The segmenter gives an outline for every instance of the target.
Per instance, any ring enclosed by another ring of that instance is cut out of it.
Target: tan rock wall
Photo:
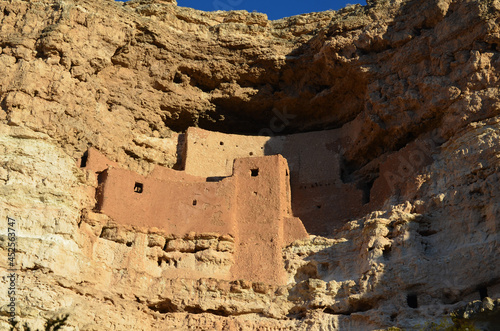
[[[93,330],[211,329],[368,330],[396,327],[407,329],[433,329],[432,323],[451,326],[449,312],[483,296],[498,297],[498,137],[499,91],[498,84],[499,6],[497,1],[368,1],[368,6],[305,15],[269,22],[263,14],[240,12],[207,13],[152,1],[22,1],[0,1],[0,218],[15,217],[18,225],[18,318],[35,329],[55,314],[69,312],[68,329]],[[194,249],[227,242],[222,236],[208,239],[199,234],[179,239],[159,230],[121,227],[102,215],[91,213],[97,179],[74,164],[91,145],[125,168],[146,176],[158,165],[180,169],[179,133],[191,126],[234,134],[266,133],[271,136],[329,129],[342,129],[340,177],[344,185],[354,185],[353,196],[360,190],[367,209],[330,234],[330,238],[314,236],[291,244],[282,251],[289,284],[277,287],[256,282],[201,279],[166,279],[161,275],[188,268],[203,275],[225,275],[233,262],[224,250],[212,254]],[[0,293],[8,292],[6,222],[0,222]],[[416,171],[403,169],[413,152],[423,150],[416,140],[429,147],[430,165],[411,156]],[[6,296],[0,296],[0,328],[8,330]],[[389,171],[402,180],[395,183],[396,194],[390,194],[383,180]],[[408,297],[417,302],[418,308],[408,306]],[[160,247],[172,241],[169,253]]]

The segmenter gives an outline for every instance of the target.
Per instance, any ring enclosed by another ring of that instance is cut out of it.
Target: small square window
[[[143,184],[138,182],[136,182],[134,188],[134,192],[137,193],[143,193]]]
[[[197,205],[197,200],[193,200],[192,205],[195,206]]]
[[[257,177],[259,173],[259,169],[258,168],[256,169],[251,169],[251,176],[253,177]]]

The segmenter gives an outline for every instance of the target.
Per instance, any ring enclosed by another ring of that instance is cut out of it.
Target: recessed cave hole
[[[251,169],[251,176],[253,177],[257,177],[259,174],[259,170],[258,168],[256,169]]]
[[[321,209],[322,206],[321,205],[317,205],[316,207],[317,209]]]
[[[222,147],[224,144],[224,142],[221,141],[220,144]]]
[[[104,233],[106,229],[109,229],[105,227],[104,226],[101,230],[100,235],[99,233],[99,238],[103,238],[104,237]]]
[[[328,271],[329,269],[329,263],[320,263],[318,266],[318,270],[319,272],[323,272],[323,273]]]
[[[166,313],[171,313],[179,311],[177,305],[173,304],[171,300],[167,299],[164,301],[159,303],[153,304],[148,305],[148,308],[159,313],[165,314]]]
[[[195,206],[197,205],[197,200],[193,200],[192,205]]]
[[[181,84],[183,80],[182,79],[182,74],[178,72],[177,72],[174,77],[173,82],[177,84]]]
[[[220,316],[224,316],[227,317],[231,315],[225,311],[225,310],[221,308],[217,310],[213,309],[210,309],[204,310],[199,306],[186,306],[183,310],[191,314],[199,314],[208,313]]]
[[[134,244],[131,242],[127,242],[126,245],[128,247],[130,247]]]
[[[353,171],[347,164],[347,161],[342,157],[340,161],[340,177],[343,184],[344,182],[344,184],[352,182],[352,179],[350,175]]]
[[[365,300],[361,299],[352,303],[352,306],[353,312],[363,312],[373,309],[373,303],[367,300]]]
[[[487,297],[488,297],[487,288],[488,287],[479,287],[478,289],[480,297],[480,300],[482,300]]]
[[[391,322],[394,322],[397,316],[397,315],[398,314],[394,313],[390,315],[390,318]]]
[[[323,312],[327,314],[331,314],[338,315],[338,312],[337,312],[333,309],[331,307],[328,307],[324,308]]]
[[[431,236],[432,235],[437,233],[437,231],[428,229],[424,229],[422,230],[418,230],[417,232],[423,237]]]
[[[407,297],[407,303],[409,307],[414,309],[418,308],[418,299],[416,294],[408,294]]]
[[[139,193],[139,194],[143,193],[143,184],[138,182],[135,182],[134,191],[135,193]]]
[[[286,176],[289,176],[289,173],[287,169],[286,172]]]
[[[82,155],[80,165],[81,169],[82,168],[86,167],[88,159],[88,151],[87,151]]]
[[[83,213],[81,213],[78,221],[78,228],[80,228],[82,223],[86,218],[85,214]]]
[[[385,260],[389,260],[391,253],[392,248],[391,245],[385,245],[383,248],[383,256]]]
[[[299,306],[296,306],[292,308],[288,311],[287,318],[292,319],[302,319],[306,317],[307,310],[303,307]],[[325,311],[331,308],[327,307],[324,312],[328,313],[330,313]]]
[[[249,155],[252,156],[254,155],[253,152],[249,152]]]
[[[442,301],[444,304],[454,304],[458,302],[460,300],[454,292],[449,289],[445,289],[443,292]]]

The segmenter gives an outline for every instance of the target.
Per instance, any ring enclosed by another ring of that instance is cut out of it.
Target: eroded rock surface
[[[368,6],[351,6],[340,11],[323,12],[270,21],[262,14],[239,11],[207,13],[177,6],[174,2],[137,0],[124,4],[111,1],[13,1],[0,1],[0,269],[7,270],[7,216],[17,220],[18,318],[36,328],[55,315],[69,313],[68,329],[103,330],[255,329],[260,330],[373,330],[395,326],[407,329],[427,327],[431,323],[452,325],[450,313],[477,299],[488,305],[500,296],[500,273],[498,255],[500,139],[499,80],[500,2],[456,0],[368,1]],[[212,279],[210,273],[228,265],[223,253],[232,250],[230,238],[204,238],[202,233],[180,238],[154,228],[124,227],[94,210],[96,179],[80,168],[80,157],[91,146],[122,166],[145,175],[156,165],[182,168],[182,132],[191,126],[234,134],[283,134],[334,129],[349,133],[341,149],[341,180],[367,193],[372,206],[364,215],[344,219],[344,224],[324,237],[312,235],[283,249],[283,260],[290,282],[286,285]],[[199,280],[161,277],[162,268],[175,268],[194,263],[202,275]],[[1,295],[1,328],[8,328],[7,296]],[[0,290],[6,294],[10,280],[0,277]],[[213,254],[202,254],[206,245],[218,245]]]

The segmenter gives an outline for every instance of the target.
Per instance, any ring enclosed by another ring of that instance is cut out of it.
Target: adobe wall
[[[170,181],[149,176],[145,177],[133,172],[116,168],[109,168],[100,176],[102,181],[98,201],[98,209],[105,214],[125,225],[136,225],[161,228],[178,236],[182,236],[192,231],[201,233],[206,232],[214,232],[234,235],[234,218],[230,211],[234,204],[234,198],[235,188],[232,180],[228,179],[217,183]]]
[[[91,147],[84,154],[80,160],[81,167],[88,169],[94,172],[94,173],[98,173],[103,171],[110,167],[120,167],[116,162],[110,160],[103,155],[98,151],[95,148]]]
[[[87,162],[88,169],[98,172],[97,210],[109,216],[119,224],[162,229],[181,238],[191,232],[228,234],[235,238],[234,258],[235,262],[231,267],[230,274],[222,277],[229,279],[245,279],[274,284],[282,284],[286,282],[281,250],[285,246],[298,239],[305,238],[308,234],[299,219],[292,216],[288,166],[286,160],[279,155],[239,159],[235,160],[231,176],[216,182],[210,182],[205,178],[188,175],[183,172],[157,166],[149,176],[143,176],[134,172],[116,167],[95,150],[90,150]],[[177,275],[178,269],[168,273],[168,277]],[[185,277],[196,276],[188,272]]]
[[[296,134],[286,136],[272,137],[234,135],[208,131],[197,128],[189,128],[186,134],[186,172],[192,175],[204,175],[209,173],[209,169],[213,169],[212,176],[229,176],[227,165],[242,155],[248,156],[251,152],[254,156],[281,154],[286,160],[290,169],[291,199],[293,214],[301,219],[308,232],[318,234],[323,234],[340,227],[345,219],[361,215],[364,209],[363,198],[363,191],[359,189],[352,183],[343,183],[341,177],[341,157],[340,153],[344,137],[341,130],[333,130]]]
[[[281,153],[287,160],[291,169],[291,190],[293,214],[301,219],[309,233],[320,234],[328,234],[334,229],[341,228],[347,219],[361,216],[364,212],[363,191],[357,188],[354,183],[343,183],[341,176],[341,153],[343,135],[340,130],[322,131],[290,135],[286,137],[281,150],[275,147],[280,144],[272,144],[272,139],[266,148],[267,153]]]
[[[232,166],[235,159],[253,156],[259,156],[280,154],[286,158],[293,178],[297,183],[308,184],[319,182],[337,183],[340,181],[339,150],[342,137],[339,130],[332,130],[273,137],[236,135],[209,131],[194,127],[190,127],[186,134],[185,169],[186,173],[196,176],[230,176],[232,172]]]
[[[236,159],[234,163],[234,177],[237,181],[236,202],[236,215],[239,244],[236,249],[236,261],[246,261],[246,263],[235,265],[232,274],[241,279],[253,279],[259,281],[271,280],[272,283],[285,283],[285,276],[281,250],[284,245],[284,216],[291,216],[290,196],[288,187],[289,175],[288,167],[284,158],[279,155],[260,158],[254,158]]]
[[[189,127],[186,133],[185,144],[184,170],[187,174],[204,177],[219,177],[230,176],[233,171],[233,163],[236,158],[242,158],[252,156],[262,156],[266,155],[263,149],[270,137],[256,136],[232,135],[216,132],[207,131],[199,128]]]

